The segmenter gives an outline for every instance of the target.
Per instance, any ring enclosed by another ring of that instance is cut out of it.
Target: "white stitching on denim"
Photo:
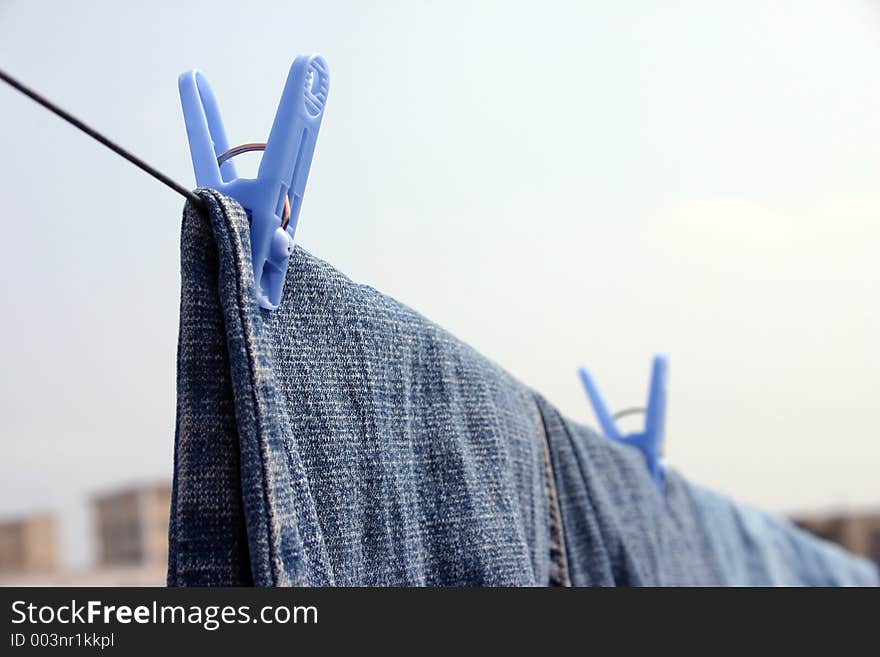
[[[551,541],[550,546],[550,559],[549,586],[557,587],[571,587],[572,585],[569,573],[564,533],[554,473],[551,460],[549,443],[542,413],[536,401],[535,404],[537,413],[539,430],[541,435],[543,450],[545,480],[547,492],[547,500],[549,508]]]

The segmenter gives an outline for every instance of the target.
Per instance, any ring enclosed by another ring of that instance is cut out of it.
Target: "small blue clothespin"
[[[665,478],[662,460],[662,449],[665,433],[666,390],[668,371],[668,357],[662,353],[654,356],[647,405],[647,409],[628,409],[612,416],[592,376],[586,367],[581,367],[579,373],[585,389],[592,404],[601,427],[607,438],[638,448],[643,454],[648,469],[661,495],[663,495]],[[630,413],[644,411],[646,415],[644,431],[622,435],[616,424],[617,419]]]
[[[329,88],[329,73],[326,61],[319,54],[296,57],[291,67],[267,143],[246,144],[230,149],[217,101],[205,76],[198,70],[187,71],[179,76],[179,89],[197,185],[212,188],[236,199],[249,213],[251,221],[251,248],[256,297],[262,307],[271,310],[277,308],[282,296],[284,281],[293,249],[296,226]],[[238,178],[231,157],[252,150],[264,150],[256,179]]]

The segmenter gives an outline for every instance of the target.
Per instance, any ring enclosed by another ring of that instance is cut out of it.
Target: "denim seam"
[[[298,489],[295,477],[295,444],[287,412],[278,401],[280,396],[273,372],[267,373],[270,369],[254,361],[254,354],[264,353],[258,341],[256,345],[254,339],[258,331],[247,306],[253,279],[241,281],[248,268],[242,260],[241,242],[237,240],[234,251],[237,288],[236,303],[242,326],[242,332],[245,337],[250,375],[247,382],[253,405],[257,437],[265,434],[258,427],[264,427],[267,411],[258,394],[262,384],[269,390],[269,396],[276,401],[279,418],[274,428],[280,433],[278,442],[287,462],[286,477],[290,491]],[[293,580],[299,582],[302,575],[313,571],[310,555],[304,544],[300,544],[299,554],[293,558],[294,564],[301,560],[301,573],[290,574],[285,565],[283,544],[279,531],[285,531],[278,520],[280,514],[276,504],[272,503],[269,491],[273,486],[273,480],[268,465],[270,444],[257,440],[257,446],[260,456],[262,485],[260,492],[266,517],[267,544],[269,551],[269,565],[273,586],[290,586]],[[335,578],[331,564],[322,562],[321,570],[324,576],[323,585],[333,586]],[[228,211],[226,205],[220,202],[228,223]],[[294,518],[298,515],[294,506],[291,510]],[[241,294],[242,289],[248,290],[248,294]],[[308,489],[308,480],[302,484]],[[239,234],[233,227],[233,235]]]
[[[551,539],[550,550],[550,558],[552,566],[549,575],[549,586],[572,587],[569,571],[565,537],[551,456],[549,442],[543,416],[537,402],[535,402],[538,420],[538,426],[541,437],[543,452],[545,484],[549,509]]]
[[[262,409],[257,396],[255,383],[259,377],[253,356],[254,348],[251,332],[246,329],[246,315],[243,303],[247,297],[242,294],[241,276],[248,268],[243,266],[240,250],[240,244],[234,244],[232,250],[236,272],[240,275],[235,275],[236,295],[236,308],[241,326],[245,345],[245,354],[251,375],[246,382],[254,416],[255,423],[258,427],[263,425]],[[265,529],[268,539],[267,543],[270,550],[269,567],[273,584],[278,584],[279,578],[276,567],[277,547],[276,542],[278,538],[273,530],[274,510],[268,500],[269,482],[265,452],[258,440],[257,450],[260,456],[260,460],[262,483],[260,494],[265,514]],[[222,211],[226,229],[235,235],[236,231],[230,220],[230,214],[222,196],[215,192],[211,192],[217,200]]]
[[[587,475],[586,467],[581,456],[577,450],[575,440],[570,431],[566,423],[560,419],[558,423],[566,441],[571,445],[572,454],[577,465],[578,471],[584,483],[584,490],[587,500],[592,510],[596,510],[596,502],[593,492],[587,484],[590,479]],[[609,549],[606,543],[606,537],[600,532],[596,537],[601,541],[602,547],[602,553],[606,555],[610,554]],[[551,460],[556,456],[551,449]],[[546,419],[543,414],[542,408],[542,416],[545,420],[545,428],[546,426]]]

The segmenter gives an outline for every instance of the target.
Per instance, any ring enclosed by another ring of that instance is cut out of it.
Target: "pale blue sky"
[[[448,2],[233,2],[77,3],[0,0],[0,65],[186,185],[194,185],[175,81],[180,71],[199,66],[213,82],[232,142],[265,140],[288,67],[297,53],[320,51],[331,64],[331,89],[297,235],[300,244],[352,276],[408,303],[492,357],[577,419],[594,422],[575,373],[580,362],[590,364],[613,406],[630,406],[644,399],[651,353],[666,349],[671,358],[668,422],[668,459],[693,479],[773,510],[817,509],[880,504],[878,375],[880,204],[880,7],[870,2]],[[171,467],[179,273],[180,197],[4,85],[0,89],[0,174],[6,218],[0,243],[3,457],[0,461],[0,515],[42,508],[64,511],[72,561],[86,558],[84,508],[91,493],[131,480],[167,476]]]

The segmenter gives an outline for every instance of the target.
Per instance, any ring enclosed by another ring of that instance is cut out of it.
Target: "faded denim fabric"
[[[823,540],[797,527],[787,520],[761,511],[747,505],[733,503],[727,498],[711,490],[689,483],[687,487],[703,526],[709,550],[718,558],[718,568],[726,586],[879,586],[880,582],[877,566],[869,560],[854,556],[832,543]]]
[[[237,203],[211,191],[200,193],[212,209],[208,218],[189,208],[185,212],[182,241],[182,293],[178,364],[178,409],[168,582],[172,585],[545,585],[560,577],[561,540],[554,537],[541,415],[530,391],[468,347],[406,307],[368,287],[355,284],[329,266],[298,248],[293,255],[281,307],[271,313],[258,308],[252,293],[248,217]]]
[[[876,565],[798,528],[786,520],[738,503],[690,482],[673,469],[667,469],[665,501],[659,497],[638,450],[598,436],[590,429],[566,420],[544,400],[538,398],[547,428],[565,535],[570,579],[574,586],[879,586],[880,578]]]
[[[576,586],[646,586],[719,585],[721,581],[717,566],[701,543],[700,520],[687,507],[683,480],[673,471],[668,471],[666,499],[660,497],[638,450],[604,438],[588,428],[565,419],[549,403],[538,398],[546,425],[555,474],[567,549],[567,561],[572,584]]]
[[[827,559],[827,545],[804,535],[794,548],[769,536],[764,526],[733,535],[690,484],[673,471],[668,474],[666,500],[659,498],[639,453],[563,418],[551,405],[480,354],[410,309],[367,286],[355,284],[327,264],[296,247],[279,309],[268,313],[253,298],[248,216],[235,201],[202,189],[208,217],[187,205],[182,230],[182,288],[178,361],[178,401],[174,481],[169,537],[169,585],[351,586],[392,585],[630,585],[723,585],[752,576],[750,583],[789,583],[763,574],[781,560],[798,559],[791,576],[805,585],[829,580],[813,572],[820,564],[842,584],[864,565],[839,550]]]

